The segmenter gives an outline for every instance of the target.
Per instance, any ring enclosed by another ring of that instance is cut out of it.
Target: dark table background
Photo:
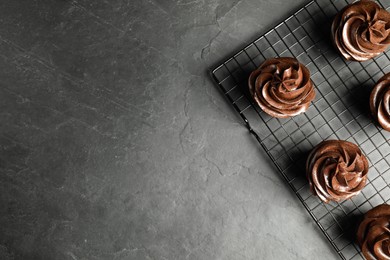
[[[111,0],[14,0],[0,2],[0,117],[1,121],[0,182],[0,259],[315,259],[334,259],[336,255],[297,199],[211,80],[208,70],[302,5],[306,1],[210,0]]]

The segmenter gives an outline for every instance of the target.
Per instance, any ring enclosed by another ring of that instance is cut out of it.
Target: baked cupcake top
[[[348,5],[337,14],[332,23],[332,35],[336,46],[346,60],[364,61],[372,58],[384,52],[390,43],[390,13],[371,0],[362,0],[355,3]]]
[[[284,57],[282,58],[274,58],[266,60],[260,67],[251,73],[249,79],[249,92],[262,110],[271,116],[279,118],[285,118],[297,115],[307,110],[311,102],[315,97],[315,93],[313,85],[310,79],[310,72],[303,64],[299,63],[297,59],[288,57]]]
[[[373,116],[378,122],[385,130],[390,131],[390,72],[381,78],[377,83],[373,89],[370,96],[370,109]]]
[[[345,200],[357,195],[366,184],[368,169],[368,162],[366,158],[362,153],[358,146],[350,142],[341,140],[328,140],[320,143],[310,153],[306,163],[306,172],[312,193],[320,198],[324,202]]]
[[[357,241],[360,247],[364,256],[368,260],[375,260],[390,259],[390,206],[386,204],[382,204],[370,210],[364,215],[364,219],[360,224],[357,233]]]

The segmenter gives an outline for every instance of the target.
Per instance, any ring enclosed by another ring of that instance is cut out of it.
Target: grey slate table
[[[306,1],[212,0],[111,0],[15,0],[0,2],[0,108],[1,129],[0,176],[0,259],[333,259],[338,258],[319,230],[253,138],[211,80],[208,70],[298,8]]]

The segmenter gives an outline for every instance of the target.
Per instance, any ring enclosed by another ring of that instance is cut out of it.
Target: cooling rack
[[[390,72],[390,50],[373,60],[362,62],[347,62],[337,53],[332,44],[330,34],[331,22],[335,14],[352,1],[342,0],[313,0],[278,25],[212,70],[212,75],[217,84],[242,119],[250,132],[260,144],[274,163],[276,167],[330,243],[342,259],[364,259],[359,248],[355,243],[355,229],[362,215],[371,208],[390,200],[390,134],[377,126],[370,116],[368,98],[373,85],[385,73]],[[323,203],[310,193],[309,186],[305,176],[305,162],[308,154],[314,146],[326,139],[342,139],[358,144],[368,158],[370,165],[368,183],[359,195],[350,200],[338,203]],[[250,73],[266,59],[280,56],[295,57],[309,68],[316,90],[316,98],[306,113],[287,119],[279,119],[270,117],[254,104],[248,93],[247,80]],[[390,1],[377,1],[385,9],[390,9]]]

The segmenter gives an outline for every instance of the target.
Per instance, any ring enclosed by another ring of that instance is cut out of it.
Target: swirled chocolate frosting
[[[332,34],[335,45],[346,60],[364,61],[372,58],[384,52],[390,43],[390,13],[371,0],[362,0],[347,6],[338,13],[335,17],[332,24]]]
[[[306,163],[306,172],[312,193],[320,198],[323,202],[346,200],[358,194],[365,185],[368,171],[368,162],[366,158],[362,153],[358,146],[350,142],[339,140],[328,140],[320,143],[310,153]]]
[[[364,256],[367,260],[379,260],[390,259],[390,206],[386,204],[382,204],[368,211],[364,216],[363,220],[360,224],[357,233],[357,241],[361,249]]]
[[[286,57],[281,58],[274,58],[266,60],[260,67],[251,73],[248,81],[250,93],[262,110],[271,116],[279,118],[285,118],[297,115],[307,110],[311,102],[315,97],[315,93],[313,85],[310,79],[310,71],[295,58]]]
[[[370,96],[370,109],[373,116],[378,122],[385,130],[390,131],[390,72],[381,78],[377,83],[373,89]]]

